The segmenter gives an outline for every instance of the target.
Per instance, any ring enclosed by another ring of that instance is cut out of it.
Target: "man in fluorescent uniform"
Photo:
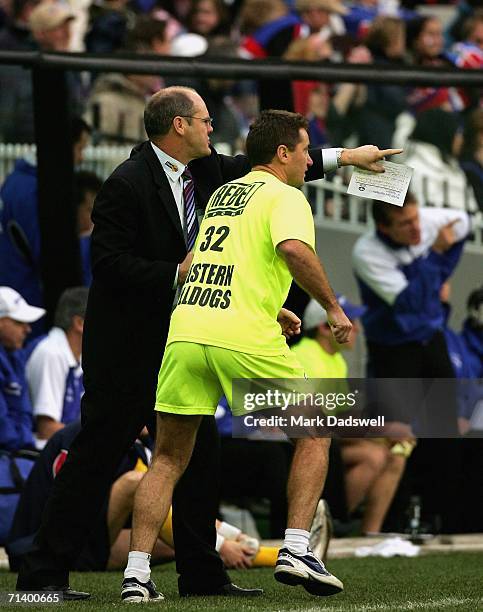
[[[335,337],[340,343],[347,340],[352,325],[337,302],[315,252],[314,225],[310,207],[300,190],[307,169],[313,164],[308,152],[307,122],[302,116],[282,111],[266,111],[251,128],[247,141],[247,151],[253,170],[243,177],[220,187],[209,201],[196,244],[193,261],[171,320],[170,331],[158,383],[156,404],[158,428],[153,462],[136,495],[130,556],[124,576],[122,599],[134,602],[144,600],[142,584],[150,579],[149,556],[158,530],[168,511],[174,486],[183,473],[190,458],[201,416],[214,414],[220,397],[224,392],[231,404],[233,378],[302,378],[304,373],[282,336],[298,333],[301,320],[282,308],[293,277],[326,308]],[[328,440],[310,438],[297,441],[288,487],[289,509],[285,542],[275,569],[277,580],[291,584],[302,584],[311,594],[326,595],[337,593],[344,587],[308,549],[309,530],[326,475]]]

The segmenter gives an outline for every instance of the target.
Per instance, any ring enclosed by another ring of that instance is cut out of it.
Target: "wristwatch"
[[[336,148],[336,158],[337,168],[339,168],[342,166],[341,161],[341,156],[344,149],[342,148]]]

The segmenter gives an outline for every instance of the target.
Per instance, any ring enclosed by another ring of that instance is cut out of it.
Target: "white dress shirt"
[[[150,143],[167,177],[179,214],[181,225],[184,230],[185,226],[184,199],[183,196],[183,182],[182,175],[186,167],[186,166],[163,151],[152,142]],[[176,270],[173,286],[176,290],[179,271],[179,264]]]

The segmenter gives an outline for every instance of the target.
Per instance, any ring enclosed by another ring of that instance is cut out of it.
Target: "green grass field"
[[[266,590],[262,598],[244,600],[225,598],[199,598],[179,599],[176,590],[176,577],[173,564],[154,569],[153,577],[158,587],[166,596],[165,602],[148,605],[149,609],[161,608],[170,612],[221,611],[249,612],[308,611],[322,610],[326,612],[399,612],[423,610],[427,611],[468,612],[483,611],[483,553],[448,553],[436,554],[410,559],[405,558],[383,559],[343,559],[330,561],[329,567],[345,584],[345,593],[327,598],[319,598],[308,595],[301,587],[288,587],[275,582],[270,569],[231,572],[232,579],[241,586],[261,586]],[[93,595],[90,601],[52,606],[36,605],[35,610],[105,611],[127,606],[120,603],[119,592],[121,573],[73,574],[71,580],[72,587],[90,591]],[[15,576],[3,570],[0,574],[0,591],[10,591],[15,585]],[[18,610],[18,606],[2,606],[2,610]]]

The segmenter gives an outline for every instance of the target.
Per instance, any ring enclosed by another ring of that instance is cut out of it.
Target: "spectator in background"
[[[134,14],[128,6],[128,0],[101,0],[98,2],[91,2],[89,10],[89,24],[87,33],[85,37],[85,46],[87,52],[96,53],[108,53],[116,51],[120,49],[124,46],[127,33],[128,23],[136,18]]]
[[[232,102],[230,94],[236,82],[225,79],[211,79],[200,80],[198,90],[205,101],[211,116],[216,118],[216,129],[210,139],[213,146],[229,145],[229,152],[241,150],[243,146],[242,131],[242,124]],[[234,58],[238,56],[236,44],[226,37],[219,36],[211,39],[206,52],[202,57],[206,58]]]
[[[448,45],[465,39],[467,35],[466,25],[473,15],[478,12],[478,8],[481,4],[481,0],[465,0],[458,2],[455,8],[456,16],[449,26],[446,32],[446,38]]]
[[[300,33],[300,37],[306,37],[312,34],[319,33],[322,37],[330,39],[333,35],[341,35],[345,33],[345,26],[341,16],[345,16],[349,13],[349,9],[339,0],[296,0],[295,7],[300,16],[302,23],[302,27]]]
[[[283,0],[245,0],[240,13],[240,25],[241,31],[245,36],[241,44],[242,54],[252,59],[262,59],[268,57],[282,57],[292,41],[300,36],[301,25],[300,18],[291,12]],[[258,86],[260,109],[283,109],[293,111],[291,81],[279,80],[275,88],[272,81],[260,80]]]
[[[464,322],[462,331],[458,334],[447,327],[444,332],[452,365],[457,378],[464,379],[459,400],[459,429],[461,434],[466,434],[471,428],[479,430],[483,429],[483,390],[477,380],[483,378],[483,286],[470,293],[467,302],[467,317]],[[470,380],[474,378],[476,384],[472,385]]]
[[[464,437],[459,443],[459,456],[454,471],[456,475],[458,507],[459,530],[468,533],[480,532],[483,528],[483,516],[481,512],[481,502],[483,491],[483,481],[481,477],[483,470],[483,455],[481,451],[481,439],[483,431],[483,387],[481,383],[483,376],[483,285],[469,295],[467,302],[467,316],[461,332],[457,333],[446,327],[445,334],[449,354],[455,375],[459,380],[458,391],[458,421],[459,431]]]
[[[407,108],[406,101],[406,88],[398,85],[370,84],[366,86],[366,101],[361,109],[359,117],[359,138],[361,142],[370,141],[381,148],[391,148],[397,117]],[[372,22],[364,41],[372,56],[372,63],[386,67],[397,67],[402,65],[406,49],[405,44],[405,22],[401,19],[394,17],[382,16],[377,18]]]
[[[90,286],[92,280],[92,276],[90,256],[90,240],[93,228],[91,217],[95,198],[102,185],[102,179],[92,172],[86,171],[79,171],[75,174],[74,183],[74,200],[77,208],[78,230],[82,268],[83,280],[84,286]]]
[[[477,47],[483,52],[483,11],[481,8],[474,12],[473,16],[468,19],[464,24],[463,31],[463,40]]]
[[[458,160],[463,144],[463,137],[461,123],[459,116],[438,108],[433,108],[422,113],[418,116],[416,125],[409,139],[407,150],[406,164],[414,169],[411,185],[411,190],[418,201],[426,205],[445,206],[471,211],[476,209],[474,198],[463,171],[459,165]]]
[[[462,151],[460,157],[460,164],[464,171],[468,182],[472,186],[476,202],[483,213],[483,109],[477,109],[466,117],[463,145]]]
[[[457,266],[471,226],[467,212],[445,208],[418,208],[416,198],[408,191],[403,208],[382,202],[374,202],[372,212],[376,228],[358,239],[353,250],[353,266],[366,312],[362,317],[368,350],[368,377],[404,379],[386,401],[384,410],[396,416],[395,420],[415,426],[415,434],[419,435],[421,425],[433,436],[446,439],[422,439],[410,460],[409,471],[415,491],[422,496],[426,515],[423,520],[436,520],[438,514],[444,532],[453,531],[458,502],[456,483],[458,479],[455,469],[459,452],[452,439],[457,431],[457,415],[456,394],[447,386],[434,385],[431,389],[432,411],[428,411],[422,400],[433,381],[425,379],[453,378],[454,374],[444,336],[445,312],[440,300],[440,288]],[[425,410],[416,413],[423,406]]]
[[[462,32],[462,40],[455,43],[451,48],[451,53],[455,55],[454,62],[457,67],[479,69],[483,66],[483,10],[480,9],[471,17],[465,21]]]
[[[47,440],[57,431],[66,425],[80,418],[80,404],[83,391],[81,360],[82,337],[88,290],[84,287],[66,289],[59,299],[54,318],[54,326],[47,335],[36,344],[27,362],[26,374],[36,425],[38,447],[42,448]]]
[[[70,50],[72,32],[71,27],[75,17],[68,5],[58,0],[43,0],[30,12],[29,22],[33,38],[37,42],[39,50],[43,52],[65,52]],[[74,116],[83,113],[85,93],[79,72],[66,72],[66,78],[69,98],[68,102]]]
[[[367,99],[367,88],[364,84],[350,83],[341,83],[336,86],[335,92],[331,100],[327,117],[327,126],[330,142],[343,142],[351,136],[359,133],[359,128],[361,120],[361,112]],[[371,62],[371,55],[369,51],[365,46],[360,45],[350,49],[346,58],[347,63],[360,64],[366,64]]]
[[[318,62],[330,59],[333,49],[328,34],[314,33],[305,38],[298,38],[291,43],[282,58],[291,61],[305,61]],[[327,91],[327,86],[319,81],[292,81],[292,90],[294,111],[300,113],[308,118],[314,115],[314,111],[310,104],[314,102],[312,97],[315,91],[315,95],[320,95],[323,90]],[[311,144],[316,147],[323,144],[319,136],[316,143],[311,138]]]
[[[193,0],[186,22],[188,31],[204,36],[208,39],[214,36],[225,36],[229,34],[229,25],[227,8],[223,0]]]
[[[21,66],[5,65],[0,65],[0,141],[8,143],[31,143],[35,141],[32,105],[32,76],[30,71],[25,69]],[[6,25],[0,32],[0,50],[23,51],[32,51],[37,49],[37,45],[32,37],[29,22],[29,17],[39,0],[16,0],[12,6],[12,13]]]
[[[414,66],[443,67],[453,64],[443,55],[444,43],[442,24],[438,17],[430,16],[425,17],[418,17],[408,22],[407,27],[407,44],[411,62]],[[466,104],[459,90],[452,87],[442,87],[438,88],[428,87],[419,87],[412,90],[408,96],[408,103],[412,111],[416,116],[426,110],[437,108],[448,111],[458,112],[464,109]]]
[[[375,202],[372,210],[376,228],[358,239],[353,249],[353,266],[363,302],[368,309],[362,317],[367,341],[370,375],[376,377],[431,377],[452,378],[452,370],[444,340],[443,330],[445,317],[439,296],[440,288],[455,268],[462,253],[464,242],[470,230],[469,216],[464,211],[438,208],[418,208],[416,196],[408,191],[403,208],[398,208],[383,202]]]
[[[376,228],[358,239],[353,250],[353,264],[363,303],[368,307],[362,318],[367,342],[369,376],[377,378],[453,378],[453,373],[444,338],[445,314],[439,295],[441,287],[454,270],[461,256],[465,240],[470,230],[469,216],[465,211],[439,208],[418,208],[415,196],[408,191],[403,208],[398,208],[383,202],[376,202],[372,209]],[[441,404],[438,422],[433,424],[447,434],[453,434],[456,424],[456,409],[447,397]],[[412,408],[420,405],[420,396],[415,385],[408,385],[408,394],[404,401],[399,397],[394,399],[392,408],[396,414],[405,416]],[[410,423],[413,418],[412,414],[405,419],[397,418]]]
[[[12,288],[1,286],[0,291],[0,449],[10,451],[28,448],[34,448],[32,410],[25,378],[25,364],[23,355],[21,350],[30,331],[30,324],[39,319],[45,314],[45,310],[30,305]]]
[[[36,160],[26,158],[17,160],[13,171],[5,180],[0,190],[0,197],[4,204],[0,211],[0,279],[0,283],[14,288],[30,303],[36,306],[43,306],[42,285],[40,275],[41,238],[38,217],[38,199],[37,190],[38,184]],[[88,141],[90,133],[90,126],[80,118],[74,118],[71,123],[71,136],[74,165],[81,164],[83,151]],[[38,335],[44,331],[43,322],[33,325],[33,335]]]
[[[67,6],[57,1],[48,1],[44,0],[30,13],[29,22],[33,37],[42,51],[68,51],[69,47],[71,34],[70,30],[74,15]]]
[[[139,439],[125,455],[112,480],[108,498],[100,509],[91,533],[78,557],[74,560],[72,569],[79,571],[103,571],[121,568],[127,558],[130,530],[124,529],[131,513],[134,493],[146,470],[149,451]],[[35,534],[40,525],[42,513],[54,482],[68,455],[72,442],[81,430],[80,421],[75,421],[55,433],[40,454],[20,497],[7,545],[10,566],[13,571],[17,571],[24,555],[32,545]],[[173,559],[173,550],[158,539],[153,553],[154,563]]]
[[[96,80],[87,102],[87,119],[93,126],[97,143],[108,144],[119,143],[135,145],[146,139],[143,121],[143,116],[146,99],[160,88],[161,83],[160,78],[155,75],[108,73],[100,77]],[[132,31],[128,36],[124,50],[131,53],[164,55],[169,53],[169,43],[166,37],[165,23],[149,17],[140,17]]]

